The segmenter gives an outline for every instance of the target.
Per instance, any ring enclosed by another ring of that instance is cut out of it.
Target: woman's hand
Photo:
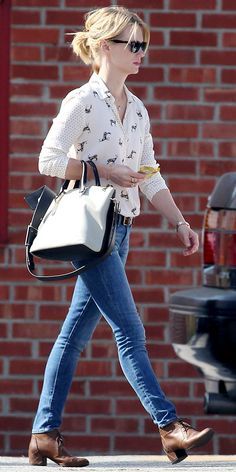
[[[198,234],[186,225],[180,225],[177,232],[179,238],[184,245],[185,247],[183,254],[184,256],[188,256],[198,251],[199,245],[199,241]]]
[[[122,187],[128,188],[131,187],[136,187],[137,185],[145,180],[145,176],[142,174],[134,171],[130,168],[128,166],[118,165],[110,165],[112,166],[107,166],[107,180],[111,180],[114,183]]]

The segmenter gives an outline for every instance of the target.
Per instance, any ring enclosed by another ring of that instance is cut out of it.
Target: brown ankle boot
[[[212,437],[214,433],[213,429],[207,428],[201,431],[197,431],[191,426],[187,423],[179,419],[175,421],[162,428],[159,428],[161,439],[164,451],[167,455],[172,464],[176,464],[181,461],[185,459],[188,455],[186,451],[187,450],[197,447],[202,446],[208,442]]]
[[[90,463],[86,458],[82,458],[71,456],[69,452],[65,448],[63,444],[63,438],[58,430],[53,430],[46,433],[32,434],[32,435],[29,447],[29,461],[31,465],[46,466],[47,464],[47,458],[53,461],[59,465],[63,467],[81,467],[86,466]]]

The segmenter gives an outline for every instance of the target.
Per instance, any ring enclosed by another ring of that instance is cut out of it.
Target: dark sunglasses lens
[[[140,47],[144,53],[146,49],[146,44],[145,42],[133,41],[130,44],[131,52],[136,53],[140,50]]]

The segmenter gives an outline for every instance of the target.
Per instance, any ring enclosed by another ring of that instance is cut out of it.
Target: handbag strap
[[[31,246],[37,234],[38,227],[42,220],[53,199],[56,197],[56,194],[46,186],[44,186],[28,195],[25,198],[28,204],[35,209],[31,222],[27,229],[25,242],[26,252],[26,265],[29,272],[32,276],[42,281],[54,281],[68,279],[81,274],[83,272],[95,266],[106,258],[111,252],[115,243],[115,230],[117,223],[117,212],[114,210],[112,224],[112,237],[110,242],[108,251],[102,256],[87,263],[72,271],[56,275],[38,275],[34,273],[35,267],[34,258],[30,251]],[[80,182],[79,180],[77,186],[84,186],[87,181],[87,163],[82,160],[82,174]],[[90,161],[89,162],[94,172],[95,181],[97,185],[101,185],[96,165]],[[64,182],[59,194],[66,190],[69,183],[69,180]],[[33,201],[34,206],[29,202]],[[37,197],[37,206],[35,203]],[[67,181],[66,187],[64,185]]]

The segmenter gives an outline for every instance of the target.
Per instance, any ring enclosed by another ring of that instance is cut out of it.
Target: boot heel
[[[178,449],[174,451],[168,451],[166,450],[164,451],[169,459],[173,465],[178,463],[184,460],[188,455],[185,449]]]
[[[47,466],[47,457],[43,457],[39,454],[32,456],[34,457],[29,457],[29,464],[33,466]]]

